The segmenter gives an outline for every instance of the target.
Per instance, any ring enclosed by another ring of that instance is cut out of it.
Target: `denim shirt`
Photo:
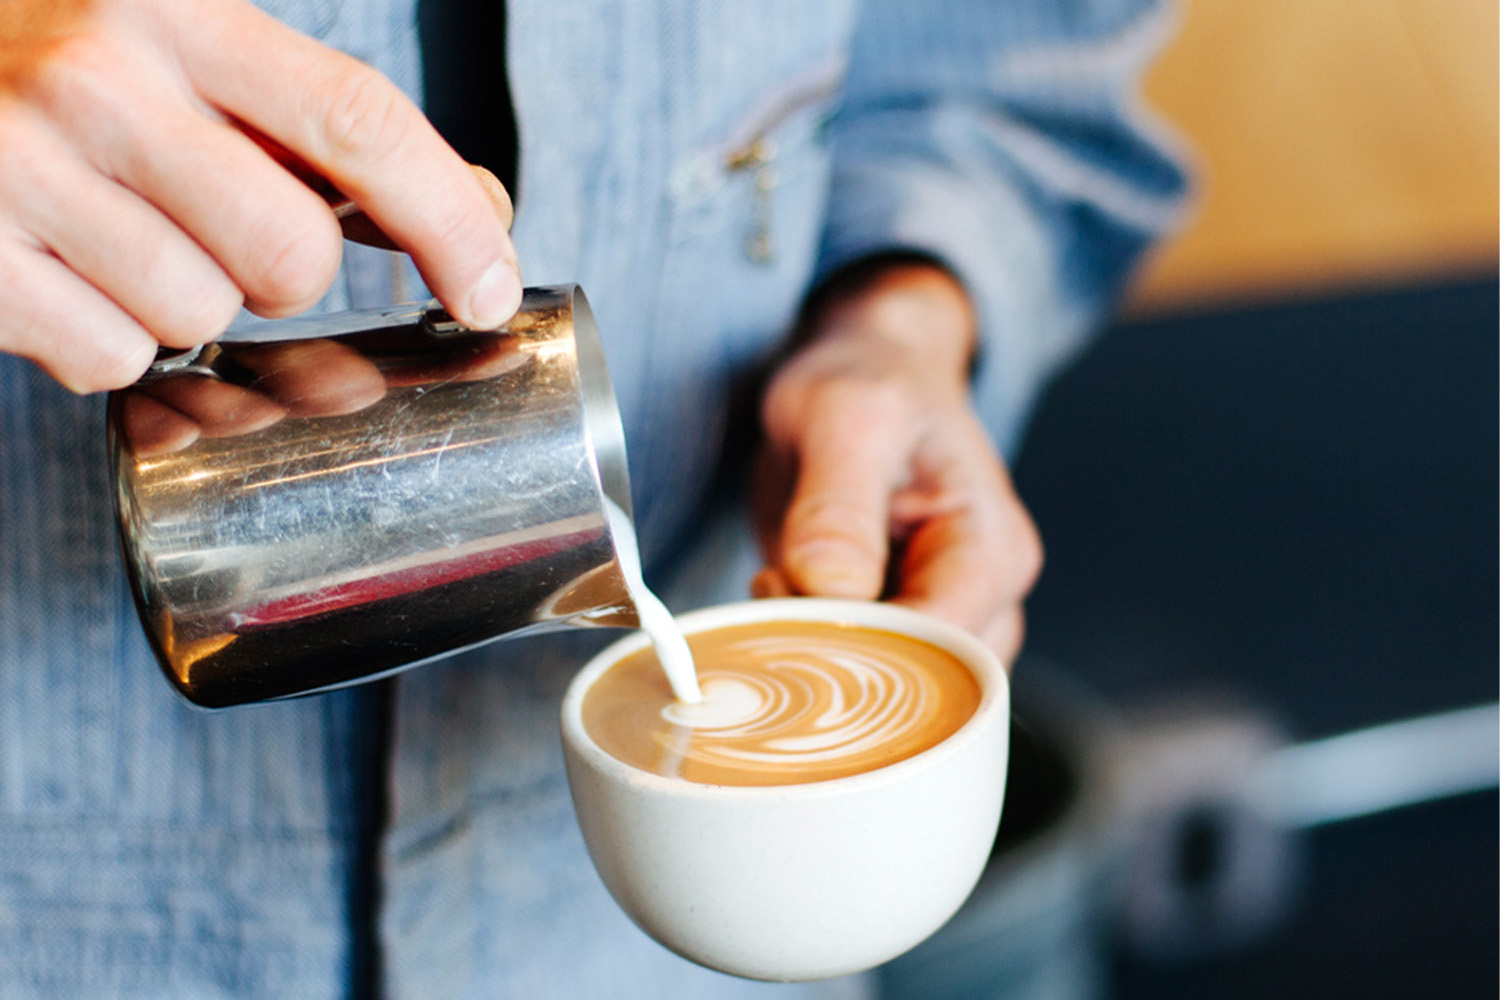
[[[974,295],[983,330],[974,396],[1000,448],[1014,450],[1038,385],[1076,350],[1116,294],[1136,254],[1175,217],[1183,178],[1134,101],[1134,82],[1168,27],[1152,0],[827,0],[511,0],[506,48],[521,147],[516,239],[527,284],[580,282],[599,317],[625,423],[647,572],[677,610],[743,593],[752,562],[742,521],[712,517],[709,486],[724,449],[732,385],[779,344],[811,282],[846,261],[893,247],[943,260]],[[555,717],[563,685],[602,635],[582,632],[503,642],[411,672],[392,684],[210,714],[183,704],[162,680],[144,641],[119,565],[105,458],[102,397],[72,397],[23,361],[0,356],[0,997],[417,997],[858,996],[860,979],[778,988],[730,979],[674,958],[635,929],[607,897],[583,851],[562,776]],[[413,0],[260,0],[277,17],[373,64],[418,95]],[[424,295],[402,258],[355,248],[324,309]]]

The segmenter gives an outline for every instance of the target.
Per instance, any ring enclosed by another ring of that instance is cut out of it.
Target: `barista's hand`
[[[1007,664],[1021,645],[1024,629],[1022,603],[1041,568],[1041,545],[1032,521],[1013,490],[1009,476],[968,402],[967,371],[973,336],[973,315],[964,291],[947,273],[935,267],[903,263],[835,293],[813,314],[806,344],[774,375],[761,407],[767,445],[757,471],[755,508],[768,563],[753,585],[757,596],[797,594],[892,600],[958,623],[987,641]]]
[[[393,84],[363,64],[300,35],[241,0],[8,0],[0,5],[0,350],[29,357],[76,392],[128,385],[150,362],[158,345],[189,347],[220,334],[242,303],[267,317],[293,314],[313,304],[332,283],[341,255],[341,230],[324,197],[299,178],[308,167],[353,202],[374,226],[412,255],[430,287],[454,316],[473,327],[494,327],[510,317],[520,300],[520,285],[504,193],[494,196]]]

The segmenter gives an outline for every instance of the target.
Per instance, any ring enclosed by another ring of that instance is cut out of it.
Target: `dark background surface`
[[[1048,544],[1048,564],[1029,607],[1029,651],[1065,665],[1115,704],[1138,705],[1196,690],[1227,692],[1277,718],[1294,739],[1305,739],[1497,698],[1497,497],[1500,493],[1496,280],[1488,277],[1118,323],[1052,387],[1040,408],[1014,474]],[[1495,997],[1500,963],[1500,826],[1493,792],[1325,826],[1304,837],[1306,873],[1291,915],[1259,942],[1225,954],[1166,964],[1118,954],[1115,995],[1127,1000],[1184,997]]]

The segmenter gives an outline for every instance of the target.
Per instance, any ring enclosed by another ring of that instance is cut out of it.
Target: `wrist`
[[[857,341],[862,349],[896,353],[907,364],[944,379],[951,379],[966,390],[977,344],[977,325],[974,307],[962,283],[945,267],[927,256],[894,253],[865,258],[839,270],[822,283],[809,298],[799,324],[796,346],[805,349],[815,345]]]

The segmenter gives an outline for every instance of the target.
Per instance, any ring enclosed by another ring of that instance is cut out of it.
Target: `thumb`
[[[889,507],[899,456],[888,440],[857,421],[842,419],[816,423],[805,430],[799,453],[800,460],[795,487],[782,524],[780,551],[781,569],[799,594],[876,600],[881,593],[889,550]]]

